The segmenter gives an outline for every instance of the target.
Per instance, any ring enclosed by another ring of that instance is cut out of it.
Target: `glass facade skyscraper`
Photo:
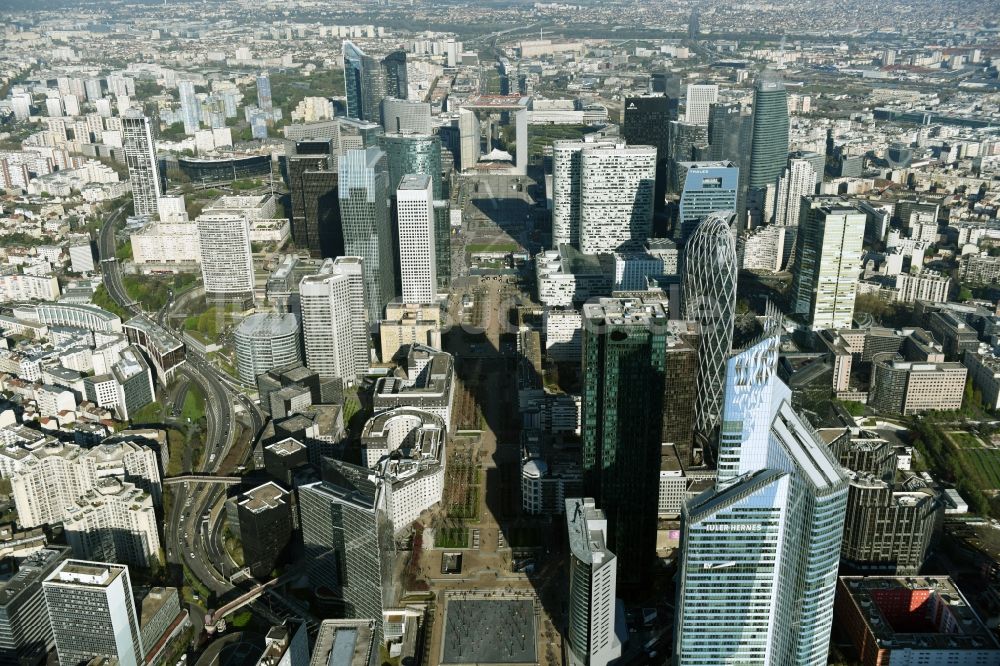
[[[338,176],[335,166],[336,152],[333,142],[329,140],[307,140],[295,142],[293,152],[287,156],[287,169],[292,210],[292,236],[297,247],[309,251],[311,255],[319,257],[333,257],[344,255],[344,242],[338,200]]]
[[[369,309],[369,322],[380,322],[386,304],[395,296],[395,274],[392,245],[389,204],[388,175],[386,168],[386,153],[376,148],[348,151],[339,158],[339,199],[346,254],[363,258],[366,303]]]
[[[682,289],[686,318],[699,322],[701,335],[696,412],[696,427],[701,434],[707,436],[717,426],[722,403],[726,359],[731,351],[735,310],[738,267],[735,241],[732,229],[735,214],[730,211],[710,214],[698,225],[686,244],[682,274]]]
[[[343,51],[345,75],[345,90],[347,101],[347,113],[348,117],[376,123],[381,123],[381,103],[384,98],[391,97],[405,100],[408,95],[405,51],[394,51],[380,61],[369,55],[349,40],[343,42]]]
[[[258,106],[261,110],[270,113],[273,109],[270,80],[267,72],[263,72],[256,77]]]
[[[700,222],[709,214],[718,211],[735,211],[737,207],[739,176],[739,169],[730,162],[721,161],[717,162],[682,162],[677,165],[683,184],[679,206],[678,223],[681,241],[686,241]]]
[[[404,176],[408,174],[426,174],[432,179],[434,199],[442,199],[442,171],[440,138],[434,135],[409,133],[388,133],[379,137],[379,143],[387,158],[388,183],[390,192],[395,192]]]
[[[652,569],[655,550],[657,504],[651,500],[658,493],[668,324],[668,315],[662,303],[647,303],[625,299],[601,299],[583,306],[583,356],[582,425],[584,488],[603,510],[608,521],[608,548],[618,555],[618,580],[623,587],[638,588]]]
[[[654,210],[663,210],[665,203],[667,161],[669,153],[669,124],[673,117],[669,96],[656,96],[630,97],[625,100],[623,114],[622,136],[628,144],[653,146],[657,149],[654,200]]]
[[[342,617],[350,619],[375,619],[379,641],[382,637],[383,611],[392,607],[398,600],[399,592],[392,573],[395,552],[391,521],[388,513],[390,484],[369,478],[371,470],[328,458],[324,462],[323,481],[302,486],[299,490],[300,516],[305,558],[310,563],[309,574],[310,584],[320,592],[320,596],[334,600]]]
[[[749,193],[749,208],[755,220],[759,219],[765,207],[767,187],[775,185],[786,164],[789,151],[789,120],[787,96],[783,82],[772,75],[765,73],[756,81],[754,99],[752,141],[748,183]]]
[[[675,663],[679,666],[709,666],[739,664],[820,666],[827,663],[836,584],[847,497],[848,476],[809,424],[790,407],[790,390],[775,376],[782,320],[775,309],[768,308],[763,336],[754,344],[728,359],[717,486],[687,503],[682,512],[682,546],[675,632]]]

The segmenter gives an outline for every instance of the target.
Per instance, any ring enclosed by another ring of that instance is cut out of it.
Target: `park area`
[[[1000,490],[1000,450],[988,445],[980,438],[968,432],[962,431],[952,431],[947,433],[948,437],[955,446],[962,460],[963,468],[971,475],[973,483],[982,490]]]

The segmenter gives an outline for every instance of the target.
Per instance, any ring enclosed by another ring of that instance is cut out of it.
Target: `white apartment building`
[[[704,126],[708,124],[710,106],[718,101],[718,84],[688,84],[686,94],[686,104],[685,121],[689,124]]]
[[[52,274],[38,275],[12,273],[14,274],[0,275],[0,302],[39,300],[49,301],[58,299],[60,292],[57,278]]]
[[[243,214],[201,214],[196,220],[197,224],[203,281],[206,296],[211,300],[242,303],[244,307],[252,307],[255,280],[251,246],[249,222]]]
[[[78,499],[97,486],[100,481],[109,478],[117,478],[133,483],[149,493],[156,503],[160,499],[160,475],[157,454],[151,448],[130,442],[119,442],[86,449],[74,444],[42,439],[35,442],[16,442],[0,449],[0,475],[11,480],[12,494],[18,513],[20,526],[27,528],[63,522]]]
[[[130,236],[134,263],[140,266],[151,265],[161,266],[166,265],[188,266],[192,268],[201,262],[201,255],[198,237],[198,224],[191,222],[167,223],[160,222],[150,224]]]
[[[153,137],[149,119],[136,110],[129,110],[121,116],[122,141],[129,174],[129,180],[133,195],[135,215],[155,216],[158,211],[158,199],[162,193],[161,184]]]
[[[809,196],[814,194],[816,181],[816,173],[811,163],[803,159],[791,159],[788,166],[778,180],[776,198],[774,224],[778,226],[798,226],[801,202],[802,196]]]
[[[582,354],[582,316],[579,311],[571,308],[546,308],[543,317],[546,355],[550,360],[579,362]]]
[[[158,561],[160,546],[157,520],[152,496],[134,485],[112,477],[100,480],[97,485],[79,498],[67,511],[63,525],[67,541],[76,557],[103,561],[108,560],[145,568]]]
[[[327,259],[316,274],[303,277],[299,286],[301,320],[305,350],[306,365],[324,378],[342,378],[347,385],[353,385],[357,378],[367,372],[370,364],[370,349],[366,305],[364,295],[364,277],[361,257],[340,257],[335,260]]]
[[[437,280],[436,271],[433,197],[431,177],[425,174],[408,174],[403,176],[396,193],[397,197],[398,230],[402,299],[405,303],[428,304],[435,302]]]
[[[756,228],[747,232],[738,245],[738,253],[741,269],[748,270],[758,270],[776,272],[782,269],[784,261],[786,234],[787,228],[776,225],[770,225]]]

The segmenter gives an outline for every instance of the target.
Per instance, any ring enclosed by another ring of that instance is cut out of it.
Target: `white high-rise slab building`
[[[815,192],[816,174],[815,169],[809,161],[802,159],[791,159],[788,166],[778,180],[775,207],[774,224],[780,226],[798,226],[801,203],[801,197],[810,196]]]
[[[182,119],[185,134],[192,135],[200,128],[200,110],[193,83],[190,81],[185,80],[177,82]]]
[[[42,584],[45,601],[54,636],[57,656],[60,664],[90,663],[95,656],[113,659],[120,666],[142,666],[145,662],[139,620],[132,592],[128,567],[123,565],[79,560],[65,560]]]
[[[586,254],[609,253],[626,250],[639,250],[652,233],[653,203],[657,152],[655,147],[618,144],[614,146],[596,146],[582,150],[580,157],[580,199],[579,250]]]
[[[254,275],[249,222],[244,215],[232,214],[203,214],[196,219],[201,260],[201,267],[206,297],[210,300],[241,303],[245,308],[253,304]]]
[[[426,174],[406,174],[402,179],[397,190],[397,208],[402,298],[404,303],[425,304],[434,304],[436,292],[436,271],[432,179]]]
[[[153,216],[158,213],[157,202],[162,193],[158,166],[149,118],[137,110],[131,109],[121,116],[122,140],[133,198],[135,214]]]
[[[617,558],[607,547],[608,522],[603,512],[597,508],[593,498],[575,498],[565,500],[567,527],[570,549],[569,578],[569,604],[567,638],[571,666],[604,666],[621,656],[622,644],[616,633],[616,577]]]
[[[607,138],[594,140],[556,140],[553,145],[553,172],[552,195],[553,202],[552,219],[552,244],[554,249],[563,244],[570,244],[579,249],[580,218],[581,162],[581,154],[584,149],[600,146],[614,146],[617,138]]]
[[[822,330],[832,328],[851,328],[856,296],[861,269],[862,245],[867,215],[851,203],[837,197],[814,196],[803,199],[795,252],[796,263],[792,294],[795,313],[804,315],[812,330]]]
[[[688,84],[686,95],[686,112],[685,119],[687,123],[703,126],[707,126],[708,124],[710,106],[718,101],[718,84]]]
[[[370,348],[364,284],[363,261],[360,257],[340,257],[335,260],[327,259],[316,274],[302,277],[299,288],[301,319],[307,366],[324,378],[341,378],[347,384],[352,384],[369,369]]]

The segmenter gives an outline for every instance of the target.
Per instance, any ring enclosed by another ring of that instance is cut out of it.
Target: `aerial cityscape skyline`
[[[272,666],[756,666],[1000,665],[1000,29],[995,2],[724,3],[719,0],[500,1],[289,1],[5,0],[0,44],[0,665]]]

